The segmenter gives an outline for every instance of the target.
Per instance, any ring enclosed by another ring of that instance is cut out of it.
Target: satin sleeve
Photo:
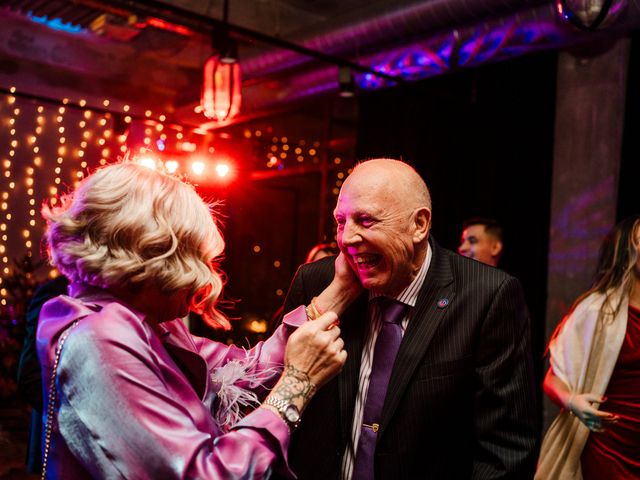
[[[301,306],[284,316],[282,324],[277,328],[271,337],[258,343],[252,349],[246,349],[233,345],[227,345],[202,337],[192,337],[198,352],[205,360],[210,369],[214,369],[234,360],[239,361],[247,366],[247,373],[269,372],[265,379],[258,383],[246,382],[237,382],[238,385],[250,390],[259,390],[270,389],[278,380],[282,371],[286,346],[289,336],[301,325],[307,320],[304,306]]]
[[[184,386],[180,373],[162,364],[160,340],[152,335],[145,325],[132,319],[125,320],[128,312],[107,307],[91,318],[83,319],[68,338],[58,367],[59,397],[58,425],[59,431],[72,454],[94,478],[231,479],[266,478],[276,471],[287,477],[291,476],[286,460],[289,437],[288,429],[278,415],[266,409],[259,409],[248,415],[228,433],[221,434],[210,419],[210,413],[199,400],[194,391]],[[281,332],[276,338],[255,349],[254,353],[261,362],[271,362],[282,357],[286,332]],[[235,349],[226,349],[229,358]],[[106,323],[108,328],[98,327]]]

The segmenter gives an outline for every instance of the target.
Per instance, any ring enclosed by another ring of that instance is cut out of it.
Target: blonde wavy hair
[[[46,241],[51,263],[72,281],[85,283],[104,288],[127,285],[133,288],[140,288],[143,281],[152,280],[163,292],[171,293],[187,288],[191,290],[191,310],[201,313],[209,325],[229,328],[228,320],[215,307],[224,284],[224,275],[218,268],[217,259],[224,249],[224,241],[214,216],[214,204],[206,204],[191,186],[178,179],[133,163],[124,162],[101,168],[81,182],[74,192],[61,197],[59,206],[43,205],[42,214],[47,222]]]

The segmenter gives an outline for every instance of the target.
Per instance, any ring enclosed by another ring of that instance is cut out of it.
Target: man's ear
[[[415,211],[415,220],[414,242],[419,243],[423,241],[428,235],[431,223],[431,211],[425,207],[421,207]]]
[[[502,252],[503,246],[502,242],[500,240],[496,240],[492,245],[491,248],[491,255],[495,257],[499,256]]]

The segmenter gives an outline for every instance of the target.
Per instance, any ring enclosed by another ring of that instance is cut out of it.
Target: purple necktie
[[[377,435],[381,419],[382,410],[392,369],[399,349],[402,338],[401,322],[406,310],[406,305],[388,297],[378,297],[382,320],[382,326],[376,341],[368,392],[363,411],[363,422],[352,476],[353,480],[374,480],[374,457]]]

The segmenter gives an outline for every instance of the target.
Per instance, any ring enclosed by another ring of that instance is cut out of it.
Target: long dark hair
[[[634,271],[638,258],[638,251],[640,247],[636,242],[636,237],[640,224],[640,214],[635,214],[623,220],[614,226],[605,238],[601,246],[595,277],[591,288],[578,297],[566,316],[559,324],[551,338],[550,342],[557,336],[565,321],[580,303],[587,297],[593,293],[599,293],[606,296],[599,312],[598,322],[602,324],[611,322],[619,312],[622,305],[622,299],[630,295],[636,279]],[[622,289],[622,296],[616,295]],[[618,302],[614,302],[614,298],[618,298]]]
[[[635,214],[618,223],[609,233],[602,244],[594,282],[592,287],[575,302],[578,303],[591,293],[598,292],[606,296],[600,311],[602,317],[606,314],[616,315],[621,307],[621,301],[616,306],[612,302],[612,296],[616,290],[622,288],[623,294],[630,295],[635,281],[634,271],[638,258],[638,246],[636,242],[636,236],[640,223],[640,215]]]

